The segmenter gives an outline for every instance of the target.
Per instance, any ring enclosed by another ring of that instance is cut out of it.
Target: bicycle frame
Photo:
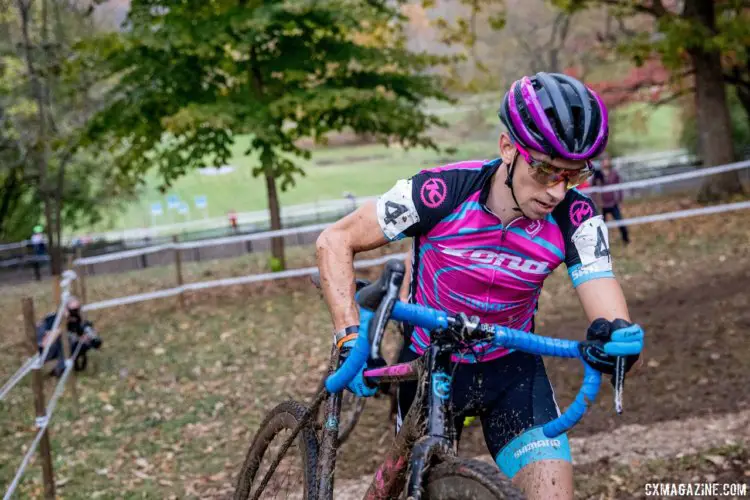
[[[432,457],[436,455],[445,458],[455,455],[456,433],[453,421],[451,405],[452,387],[451,360],[452,346],[443,339],[435,338],[427,353],[422,357],[411,362],[393,365],[366,371],[367,377],[378,382],[397,383],[414,380],[419,381],[416,398],[405,418],[393,444],[374,476],[365,496],[367,500],[385,500],[397,496],[403,488],[408,464],[411,471],[407,487],[408,497],[419,498],[423,476],[428,467]],[[337,447],[338,421],[341,405],[341,394],[330,394],[327,399],[317,474],[318,482],[318,500],[332,500]],[[330,368],[335,369],[339,362],[337,351],[333,350]]]

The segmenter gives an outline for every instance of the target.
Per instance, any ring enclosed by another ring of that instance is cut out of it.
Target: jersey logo
[[[496,267],[504,267],[512,270],[516,270],[532,274],[536,274],[543,275],[548,274],[548,262],[543,262],[535,261],[531,259],[524,259],[518,256],[502,252],[496,252],[484,249],[461,249],[447,248],[443,247],[442,251],[447,254],[467,258],[473,261],[484,264],[490,264]]]
[[[525,228],[525,232],[532,238],[536,236],[542,229],[544,225],[544,222],[539,220],[535,220]]]
[[[590,204],[585,201],[579,200],[572,203],[569,213],[570,220],[573,225],[577,227],[581,225],[582,222],[593,215],[593,210]]]
[[[445,182],[439,178],[431,178],[424,182],[421,187],[420,194],[422,202],[429,208],[437,208],[443,203],[447,195],[447,187]]]

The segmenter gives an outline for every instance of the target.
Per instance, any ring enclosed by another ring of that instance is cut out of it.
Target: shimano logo
[[[541,448],[552,447],[559,448],[561,444],[560,440],[554,439],[545,439],[541,440],[535,441],[524,446],[518,450],[512,455],[517,459],[530,451]]]
[[[469,249],[443,248],[442,251],[447,254],[467,258],[478,263],[489,264],[498,267],[503,267],[528,273],[541,275],[548,274],[548,264],[545,262],[540,262],[529,259],[524,259],[518,256],[502,252],[495,252],[490,250],[480,249]]]

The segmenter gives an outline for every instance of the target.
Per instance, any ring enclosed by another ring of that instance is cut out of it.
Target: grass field
[[[496,103],[488,103],[476,111],[466,110],[440,116],[451,124],[448,129],[435,131],[435,136],[442,147],[455,147],[458,151],[453,155],[439,154],[429,150],[417,150],[405,151],[399,147],[388,147],[381,145],[354,146],[315,149],[311,161],[298,161],[308,175],[298,178],[296,186],[280,194],[281,205],[289,205],[341,198],[345,192],[360,196],[376,195],[388,189],[397,179],[409,176],[421,169],[455,161],[496,157],[496,138],[500,128],[496,113]],[[229,164],[234,167],[234,172],[220,175],[204,175],[198,172],[192,172],[176,182],[168,193],[162,195],[157,189],[161,181],[154,174],[150,175],[138,200],[128,205],[124,212],[111,214],[107,222],[91,229],[97,231],[167,224],[203,218],[224,216],[231,209],[241,212],[267,209],[267,199],[264,181],[250,174],[256,158],[242,155],[248,144],[248,137],[239,137],[233,149],[233,157]],[[614,113],[612,139],[619,149],[630,152],[668,150],[676,147],[679,134],[679,122],[676,108],[667,106],[653,110],[643,105],[633,105]],[[191,213],[184,215],[167,209],[166,199],[169,194],[177,196],[189,205]],[[207,197],[208,207],[206,211],[195,208],[195,195]],[[150,206],[157,201],[162,203],[163,215],[152,217]]]
[[[96,312],[91,314],[105,341],[101,351],[90,354],[90,370],[78,378],[80,416],[75,416],[69,391],[60,402],[51,428],[57,480],[63,484],[59,494],[67,499],[174,498],[220,498],[230,488],[249,441],[265,411],[288,397],[309,398],[318,382],[329,356],[329,316],[318,294],[306,280],[291,280],[250,286],[208,290],[188,296],[188,309],[181,311],[173,298]],[[622,248],[613,231],[612,244],[616,272],[626,291],[632,311],[650,334],[648,370],[626,387],[626,414],[614,421],[609,388],[574,434],[599,432],[627,422],[644,424],[693,412],[723,412],[750,402],[742,385],[750,357],[750,345],[743,333],[749,323],[747,295],[741,293],[750,260],[747,212],[727,214],[633,227],[631,246]],[[638,469],[603,468],[601,478],[589,469],[577,471],[582,498],[628,498],[646,477],[691,477],[708,473],[698,457],[675,462],[647,464]],[[34,431],[30,387],[26,381],[0,407],[0,484],[8,484]],[[372,471],[391,432],[386,403],[379,399],[368,408],[352,439],[369,446],[345,446],[339,460],[339,478],[350,478]],[[0,380],[5,381],[26,356],[21,340],[19,300],[24,294],[35,297],[38,315],[51,310],[48,282],[15,288],[0,296],[0,313],[5,320],[0,329]],[[541,333],[574,336],[585,324],[563,269],[553,274],[543,293],[538,325]],[[93,278],[89,280],[89,297],[97,300],[173,286],[171,268]],[[253,273],[263,261],[250,258],[197,264],[187,269],[187,281]],[[562,363],[552,363],[550,371],[561,404],[567,404],[580,381],[578,366],[568,371]],[[689,200],[674,200],[624,207],[629,216],[690,207]],[[42,498],[38,461],[28,471],[17,498]],[[735,280],[737,293],[715,294],[711,277],[716,271]],[[312,249],[298,249],[290,256],[291,266],[302,266],[313,262]],[[678,311],[648,302],[654,297],[687,301]],[[680,291],[687,285],[705,288],[708,296],[692,299]],[[726,449],[727,461],[748,459],[746,450]],[[615,496],[608,495],[610,473],[623,479]],[[468,437],[465,453],[478,453]]]

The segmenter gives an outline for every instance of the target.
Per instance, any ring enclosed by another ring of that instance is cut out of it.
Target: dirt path
[[[712,448],[742,443],[746,445],[750,444],[750,410],[718,417],[698,418],[663,422],[649,426],[635,424],[621,427],[611,432],[598,433],[584,437],[571,439],[571,448],[575,466],[581,466],[605,460],[610,464],[637,466],[648,460],[677,458],[687,455],[699,453]],[[372,478],[371,474],[356,479],[340,481],[335,488],[335,499],[340,500],[358,500],[363,498]],[[492,462],[487,454],[475,458],[485,461]]]

